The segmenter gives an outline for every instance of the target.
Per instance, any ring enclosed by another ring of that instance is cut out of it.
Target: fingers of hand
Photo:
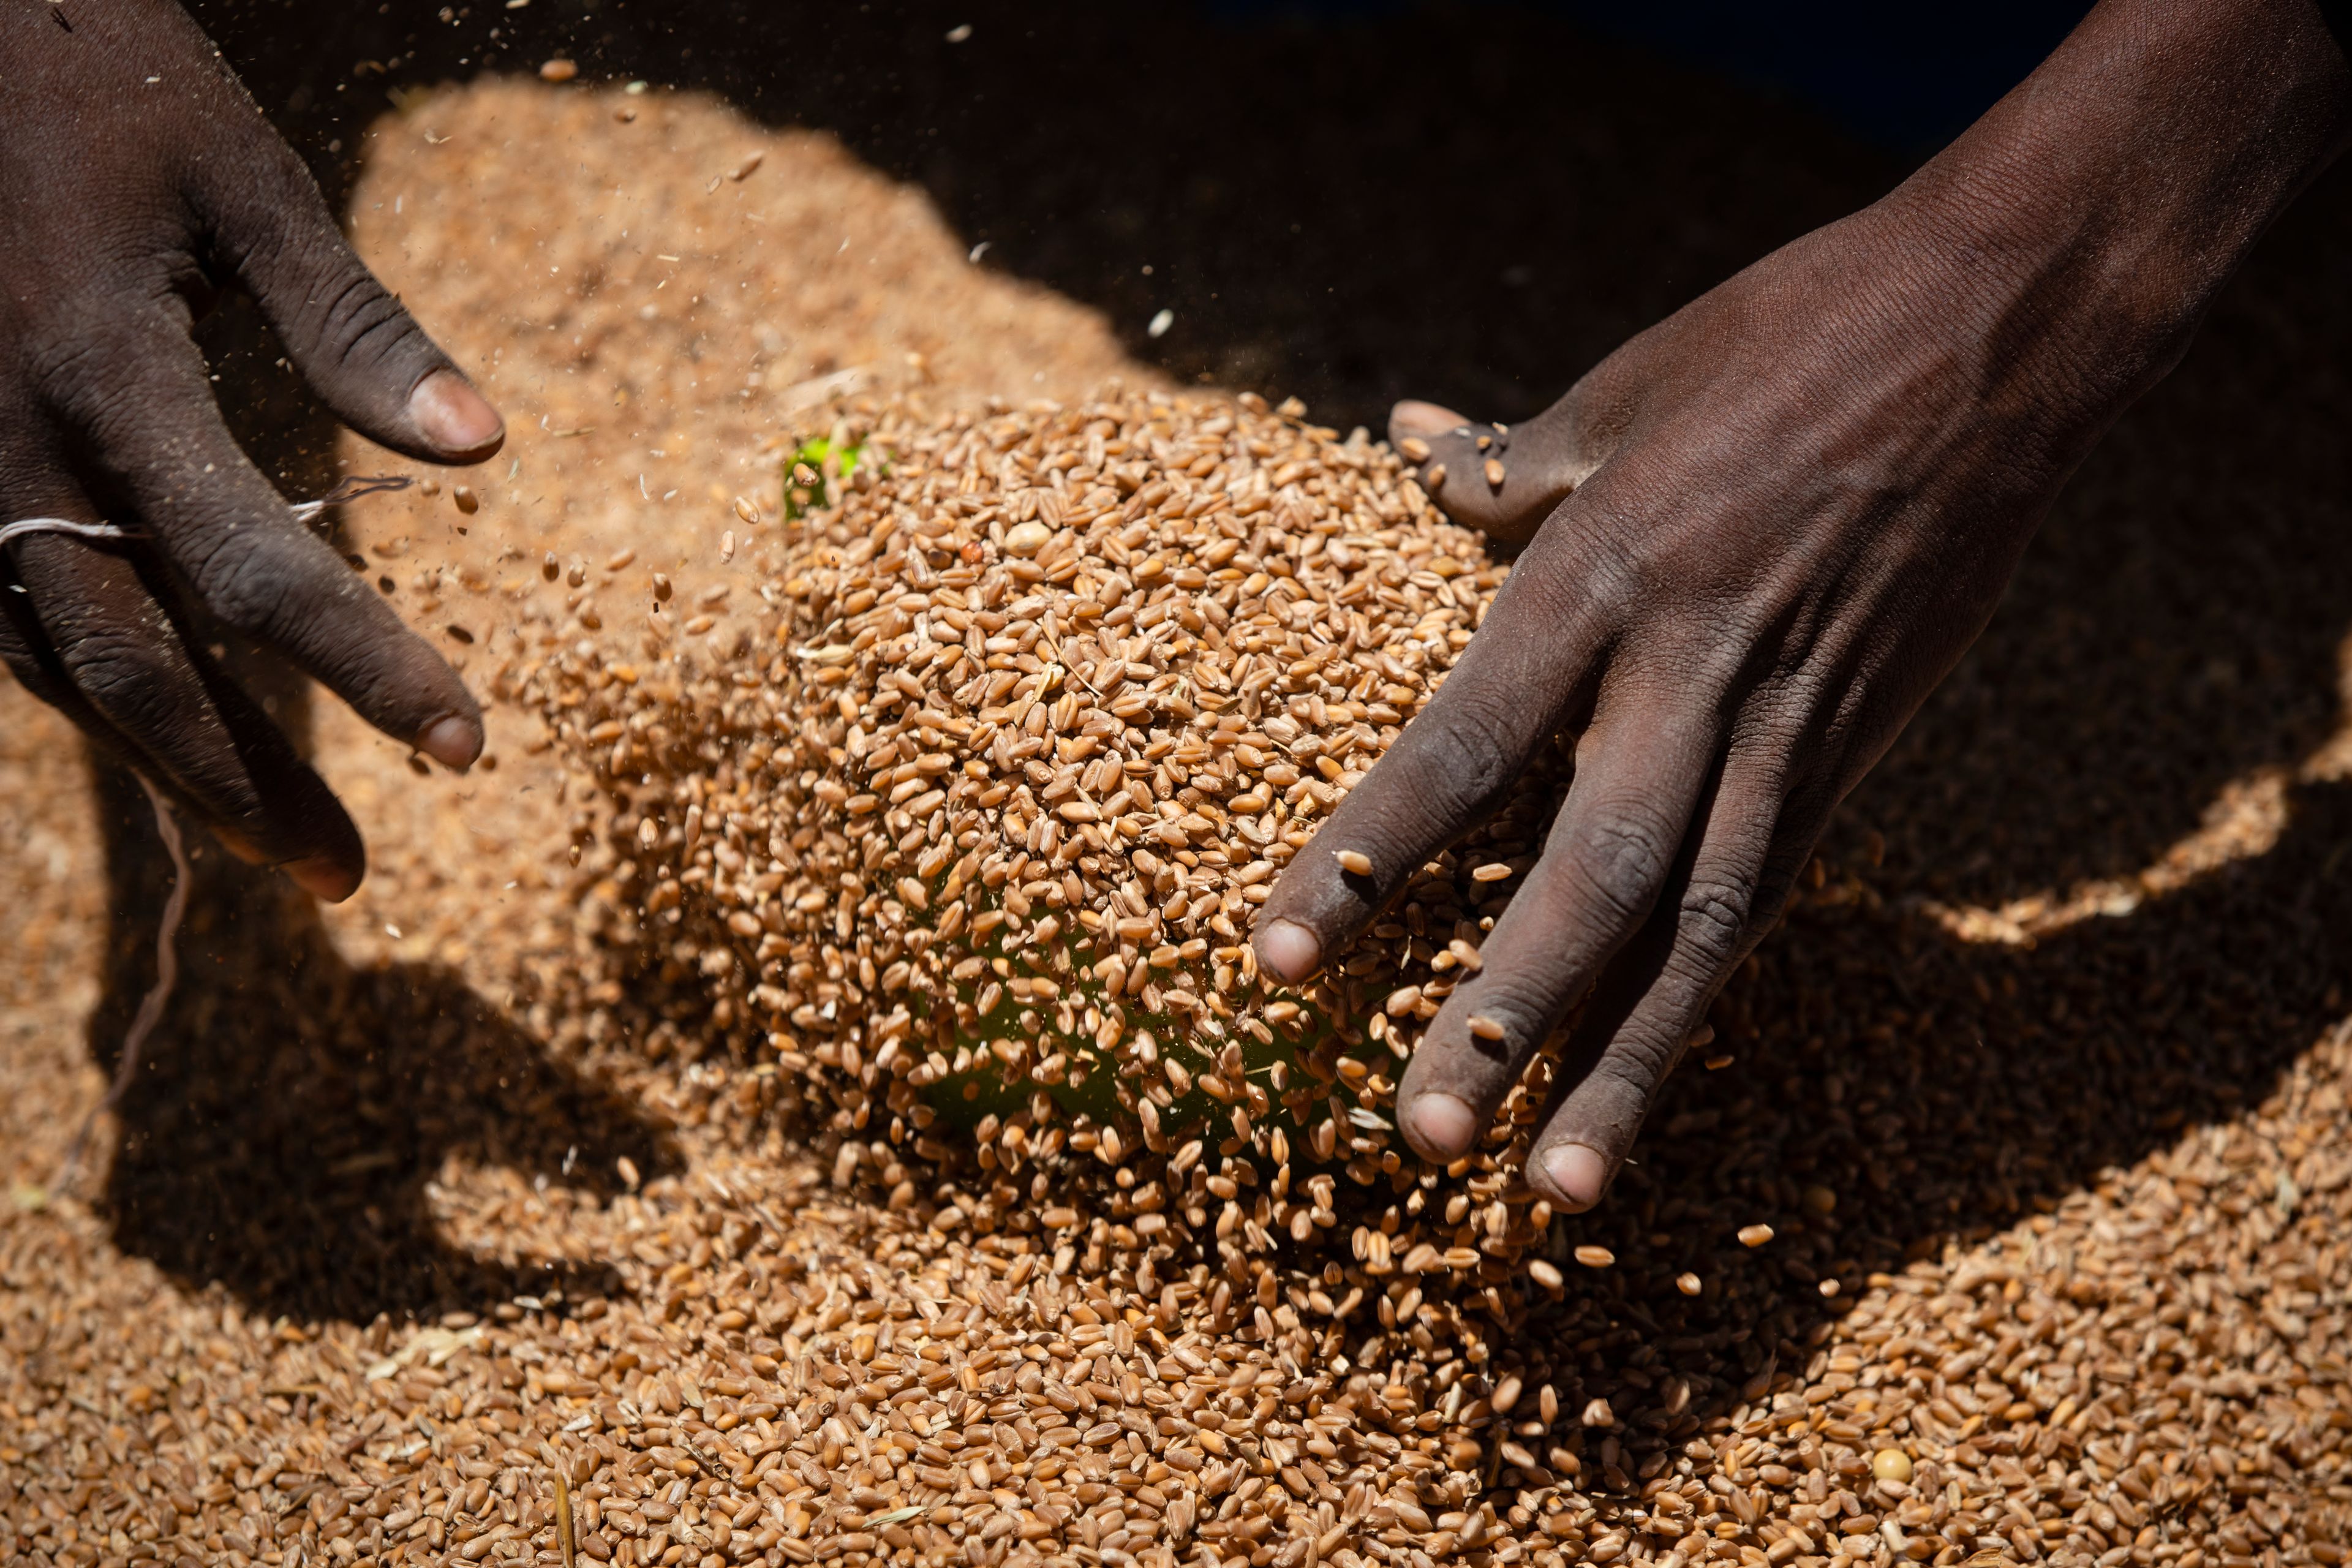
[[[37,672],[31,685],[100,742],[173,791],[243,857],[281,866],[303,888],[331,900],[348,897],[363,875],[364,858],[359,834],[331,793],[257,705],[199,651],[192,648],[127,558],[80,541],[35,535],[14,545],[14,563],[24,593],[9,592],[22,662]]]
[[[148,335],[95,345],[58,393],[60,418],[86,432],[104,478],[204,604],[227,624],[269,642],[383,731],[454,767],[470,765],[483,744],[478,706],[446,664],[317,537],[295,520],[288,505],[245,458],[221,420],[192,345]]]
[[[498,450],[505,432],[499,415],[343,240],[307,169],[267,128],[260,127],[242,167],[217,171],[208,196],[220,245],[305,378],[341,419],[373,440],[410,456],[450,464],[478,461]]]
[[[1589,990],[1605,964],[1643,927],[1681,855],[1695,808],[1712,768],[1717,725],[1707,709],[1645,710],[1621,719],[1604,715],[1580,744],[1578,772],[1536,867],[1480,951],[1480,968],[1456,985],[1410,1061],[1399,1091],[1399,1126],[1416,1149],[1431,1160],[1452,1160],[1472,1147],[1543,1042]]]
[[[1556,534],[1531,552],[1494,599],[1481,627],[1431,702],[1342,803],[1308,847],[1286,868],[1260,913],[1255,943],[1260,963],[1279,979],[1297,984],[1350,942],[1423,864],[1486,819],[1549,739],[1587,710],[1595,656],[1622,608],[1612,567],[1569,558],[1574,543]]]
[[[232,625],[268,640],[376,727],[453,768],[468,767],[485,742],[478,705],[446,662],[318,539],[290,522],[285,528],[251,528],[212,554],[195,578],[208,605]]]
[[[1769,779],[1742,768],[1714,793],[1696,849],[1639,935],[1612,965],[1566,1042],[1555,1089],[1530,1153],[1528,1180],[1559,1207],[1573,1213],[1597,1203],[1620,1168],[1667,1077],[1704,1023],[1709,1003],[1765,930],[1791,874],[1780,871],[1784,803]]]
[[[1284,982],[1301,983],[1329,955],[1344,951],[1423,864],[1482,819],[1526,764],[1538,736],[1505,730],[1497,715],[1467,710],[1442,718],[1434,710],[1408,729],[1283,874],[1260,914],[1256,943],[1260,963]]]
[[[1356,938],[1420,867],[1488,816],[1553,731],[1550,704],[1528,699],[1529,690],[1551,690],[1550,677],[1530,688],[1525,668],[1533,647],[1512,644],[1508,628],[1475,642],[1428,709],[1412,721],[1283,874],[1261,911],[1255,942],[1260,963],[1281,980],[1297,984]]]

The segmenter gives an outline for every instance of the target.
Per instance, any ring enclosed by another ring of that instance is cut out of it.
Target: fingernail
[[[1465,416],[1442,405],[1420,400],[1407,399],[1393,405],[1390,418],[1391,428],[1393,435],[1427,437],[1457,429],[1469,423]]]
[[[444,368],[426,376],[410,395],[409,416],[425,438],[452,457],[475,458],[488,455],[500,444],[504,431],[502,420],[494,408],[457,372]]]
[[[1286,984],[1297,984],[1311,975],[1319,964],[1319,942],[1312,931],[1294,921],[1276,919],[1257,935],[1256,945],[1260,963]]]
[[[361,873],[324,857],[313,857],[286,863],[279,868],[296,884],[313,896],[326,902],[340,902],[350,897],[360,884]]]
[[[1467,1102],[1451,1094],[1432,1091],[1417,1096],[1409,1103],[1401,1119],[1404,1132],[1416,1152],[1432,1160],[1450,1161],[1464,1153],[1478,1131],[1476,1115]]]
[[[455,714],[436,721],[420,732],[415,742],[417,750],[454,769],[464,770],[480,755],[484,739],[479,725]]]
[[[1565,1143],[1554,1146],[1542,1156],[1541,1169],[1557,1199],[1562,1201],[1567,1212],[1583,1212],[1597,1204],[1605,1191],[1608,1176],[1608,1165],[1600,1152],[1581,1144]]]

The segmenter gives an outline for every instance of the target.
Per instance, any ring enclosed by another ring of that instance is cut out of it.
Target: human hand
[[[451,669],[310,529],[238,448],[222,420],[189,325],[219,288],[249,291],[298,369],[339,417],[376,442],[423,459],[458,464],[489,456],[504,439],[499,417],[345,245],[316,184],[193,22],[169,0],[0,0],[0,68],[9,85],[11,123],[0,148],[0,523],[30,516],[118,524],[132,538],[107,542],[49,531],[11,541],[0,597],[0,660],[103,746],[167,787],[238,854],[276,864],[319,897],[346,898],[364,872],[361,837],[337,801],[269,718],[210,658],[182,605],[190,603],[279,651],[383,731],[453,768],[469,765],[484,743],[478,707]]]
[[[2011,100],[1885,201],[1777,251],[1612,354],[1542,416],[1507,432],[1423,403],[1397,406],[1391,435],[1452,518],[1527,548],[1444,687],[1286,870],[1262,910],[1255,943],[1264,968],[1296,982],[1346,948],[1420,866],[1486,816],[1549,736],[1575,735],[1575,773],[1538,861],[1416,1047],[1399,1089],[1399,1126],[1419,1152],[1442,1163],[1471,1149],[1534,1054],[1567,1021],[1554,1096],[1535,1131],[1527,1179],[1568,1210],[1598,1202],[1717,988],[1776,920],[1827,818],[1983,627],[2033,529],[2065,478],[2117,413],[2177,359],[2206,302],[2271,215],[2337,147],[2346,121],[2345,63],[2306,5],[2113,0]],[[1370,874],[1345,873],[1339,850],[1367,856]]]

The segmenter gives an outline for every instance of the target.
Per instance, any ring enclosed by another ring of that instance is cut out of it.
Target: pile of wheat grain
[[[1448,1172],[1423,1166],[1392,1129],[1394,1075],[1454,979],[1468,971],[1538,839],[1559,769],[1532,776],[1490,826],[1421,870],[1391,916],[1302,994],[1260,983],[1246,931],[1273,879],[1443,679],[1507,570],[1434,510],[1387,447],[1306,424],[1295,405],[1111,393],[1095,402],[936,418],[904,400],[846,416],[784,488],[819,502],[782,523],[781,566],[760,589],[775,611],[734,658],[681,657],[640,669],[585,639],[524,675],[558,733],[593,766],[612,809],[583,818],[660,963],[712,999],[705,1026],[777,1062],[834,1131],[952,1163],[959,1144],[932,1131],[941,1115],[972,1131],[1000,1209],[1044,1199],[1023,1173],[1087,1155],[1107,1170],[1103,1207],[1128,1251],[1211,1246],[1235,1255],[1336,1239],[1373,1279],[1444,1272],[1504,1289],[1550,1237],[1550,1209],[1517,1178],[1543,1076],[1507,1104],[1480,1150]],[[1541,1289],[1559,1291],[1557,1261],[1533,1257]]]

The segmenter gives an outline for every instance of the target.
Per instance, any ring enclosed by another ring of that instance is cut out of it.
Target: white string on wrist
[[[347,476],[321,498],[291,504],[290,510],[298,521],[313,521],[329,505],[340,504],[366,495],[405,489],[414,481],[407,476]],[[38,533],[62,533],[91,539],[117,540],[142,537],[113,523],[79,521],[61,518],[32,517],[0,525],[0,546],[16,538]]]
[[[127,531],[113,524],[79,522],[63,519],[37,517],[19,520],[0,527],[0,545],[18,537],[40,532],[62,532],[87,538],[117,539],[131,537]]]

